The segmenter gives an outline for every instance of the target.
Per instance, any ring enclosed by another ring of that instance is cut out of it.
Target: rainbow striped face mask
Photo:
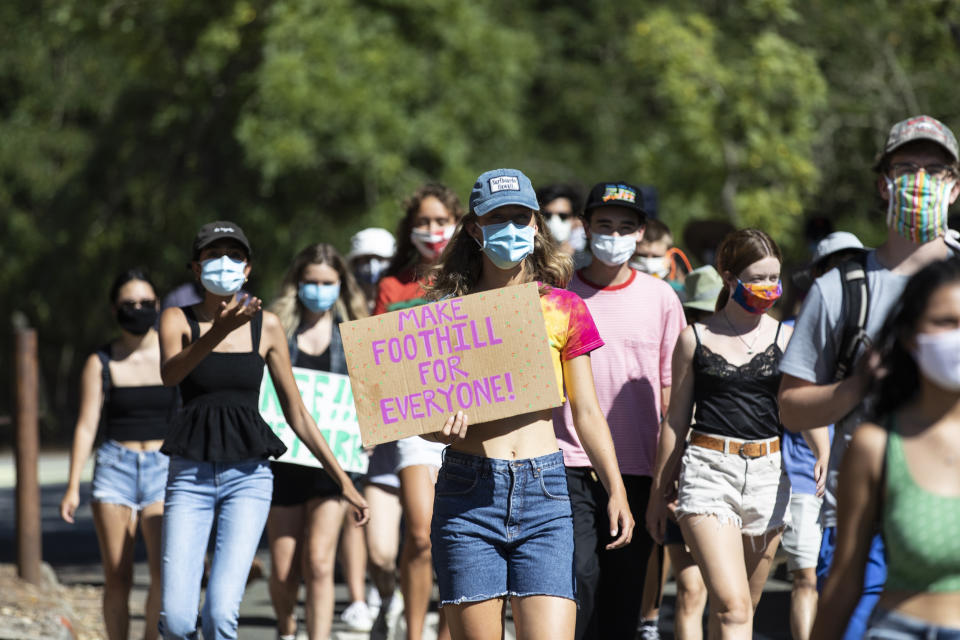
[[[947,216],[950,194],[956,181],[951,177],[941,177],[930,175],[925,170],[912,173],[907,173],[892,180],[885,176],[890,196],[888,204],[887,225],[899,234],[917,244],[923,244],[946,234],[947,227]]]

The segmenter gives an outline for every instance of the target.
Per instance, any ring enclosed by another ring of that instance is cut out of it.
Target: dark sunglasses
[[[548,219],[553,216],[558,216],[561,221],[566,221],[570,219],[573,214],[565,212],[560,212],[544,211],[543,215]]]
[[[118,303],[118,306],[128,310],[133,310],[139,308],[145,308],[149,307],[152,308],[156,306],[156,299],[143,299],[139,300],[129,300]]]

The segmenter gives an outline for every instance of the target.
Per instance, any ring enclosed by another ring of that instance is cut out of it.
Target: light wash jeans
[[[249,571],[267,519],[272,495],[272,474],[268,461],[260,459],[233,463],[199,462],[171,455],[163,518],[162,555],[162,604],[159,627],[162,638],[193,639],[197,637],[196,623],[205,556],[211,531],[215,524],[216,536],[205,600],[200,614],[204,640],[233,639],[237,637],[239,605],[243,595]]]

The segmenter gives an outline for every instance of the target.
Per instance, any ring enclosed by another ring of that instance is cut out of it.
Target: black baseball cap
[[[242,229],[236,223],[229,221],[215,221],[202,226],[195,237],[193,243],[193,258],[196,259],[200,252],[206,247],[218,240],[226,238],[234,240],[243,246],[248,255],[253,255],[249,242]]]
[[[640,215],[642,224],[649,213],[649,198],[642,188],[625,182],[602,182],[597,184],[590,190],[584,208],[586,214],[594,209],[605,206],[619,206],[634,210]]]

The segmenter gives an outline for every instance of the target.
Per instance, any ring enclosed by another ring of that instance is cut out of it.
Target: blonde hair
[[[461,219],[449,243],[441,255],[437,263],[428,274],[425,288],[430,298],[435,299],[470,294],[479,279],[482,268],[482,250],[478,243],[466,230],[466,225],[477,221],[478,217],[472,210]],[[541,290],[551,287],[565,287],[574,272],[571,258],[559,250],[549,234],[539,232],[535,235],[533,252],[522,261],[522,282],[539,281],[545,285]],[[534,211],[534,218],[539,230],[546,229],[546,223],[540,211]]]
[[[277,314],[288,337],[293,337],[303,319],[303,307],[298,296],[298,287],[306,267],[313,264],[324,264],[334,269],[340,277],[340,296],[333,308],[336,315],[345,320],[354,320],[368,316],[366,300],[359,286],[350,271],[344,258],[329,243],[318,243],[307,247],[297,254],[282,281],[280,296],[272,303],[270,310]]]

